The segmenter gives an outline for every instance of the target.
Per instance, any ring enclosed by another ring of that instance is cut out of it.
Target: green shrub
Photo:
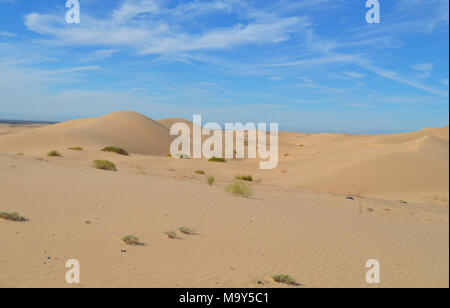
[[[176,233],[177,232],[171,231],[167,231],[169,232],[165,232],[165,235],[169,236],[168,237],[168,238],[173,239],[178,239],[178,237]]]
[[[122,240],[125,244],[130,245],[138,246],[143,244],[139,241],[139,238],[133,235],[128,235],[124,237],[123,236]]]
[[[253,182],[253,177],[250,175],[245,176],[245,175],[243,176],[239,175],[235,177],[237,178],[235,179],[249,182]]]
[[[180,153],[172,155],[173,158],[176,159],[190,159],[190,156],[187,154]]]
[[[207,180],[208,183],[211,187],[215,182],[215,178],[213,176],[209,176]]]
[[[189,227],[183,226],[185,227],[182,227],[178,229],[181,233],[189,235],[193,235],[196,234],[196,231],[193,229]]]
[[[245,182],[240,180],[237,180],[230,184],[231,185],[226,186],[226,191],[231,193],[236,196],[249,197],[253,195],[253,191],[252,190]]]
[[[49,152],[48,151],[47,156],[52,157],[61,157],[62,155],[57,151],[55,150],[53,150]]]
[[[114,163],[110,162],[107,160],[95,160],[93,163],[93,167],[97,169],[105,170],[110,171],[117,171],[117,169]]]
[[[83,148],[81,147],[76,146],[78,147],[72,147],[68,148],[68,150],[77,151],[83,151]]]
[[[273,280],[278,283],[281,283],[289,285],[298,285],[296,281],[291,277],[289,275],[277,274],[272,276]]]
[[[110,152],[115,153],[121,155],[128,156],[129,154],[126,150],[113,146],[108,146],[102,149],[102,151],[106,152]]]
[[[20,222],[24,222],[28,220],[17,213],[15,212],[8,213],[4,212],[0,212],[0,219],[3,219],[11,221]]]
[[[207,161],[212,162],[217,162],[224,163],[227,161],[223,158],[218,158],[214,156]]]
[[[195,173],[201,175],[205,175],[205,171],[201,170],[196,170]]]

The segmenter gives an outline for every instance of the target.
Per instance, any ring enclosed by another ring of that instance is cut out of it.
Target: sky
[[[80,0],[80,24],[66,23],[66,0],[0,0],[0,118],[60,121],[83,117],[101,116],[118,110],[131,110],[142,113],[153,119],[176,117],[192,119],[193,114],[201,114],[204,121],[233,122],[279,123],[281,130],[311,132],[382,133],[404,132],[449,125],[449,0],[380,0],[381,19],[379,24],[366,23],[366,0]]]

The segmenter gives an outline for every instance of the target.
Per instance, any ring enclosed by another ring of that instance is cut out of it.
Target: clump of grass
[[[290,153],[286,153],[285,152],[284,157],[289,157],[290,155]]]
[[[253,195],[253,191],[252,190],[245,182],[240,180],[236,180],[225,188],[227,192],[229,192],[236,196],[249,197]]]
[[[124,237],[123,236],[122,240],[125,244],[130,245],[138,246],[143,244],[139,241],[139,238],[133,235],[128,235]]]
[[[196,234],[196,231],[193,229],[189,227],[184,226],[184,227],[179,228],[178,230],[182,233],[188,235],[192,235]]]
[[[215,180],[214,176],[209,176],[207,180],[208,185],[212,186],[215,182]]]
[[[166,234],[165,235],[170,239],[178,239],[178,237],[176,233],[177,232],[172,231],[168,231],[164,233]]]
[[[48,151],[47,156],[52,157],[61,157],[62,155],[57,151],[55,150],[53,150],[49,152]]]
[[[76,146],[78,147],[72,147],[68,148],[68,150],[75,151],[83,151],[83,148],[81,147]]]
[[[176,154],[170,156],[173,157],[175,159],[190,159],[190,156],[187,154],[180,153]]]
[[[299,147],[304,147],[304,145],[302,144],[300,144]]]
[[[219,158],[214,156],[212,157],[207,161],[212,162],[217,162],[224,163],[227,161],[223,158]]]
[[[167,154],[167,156],[165,157],[172,158],[172,154]]]
[[[294,286],[299,284],[295,281],[295,279],[288,275],[280,274],[276,274],[278,275],[273,275],[272,278],[275,282],[280,283],[281,283]]]
[[[201,170],[196,170],[195,173],[201,175],[205,175],[205,171]]]
[[[95,160],[93,163],[93,167],[97,169],[111,171],[117,171],[115,164],[107,160]]]
[[[110,152],[115,153],[120,155],[129,156],[129,153],[125,150],[124,149],[113,146],[108,146],[102,149],[102,151],[106,152]]]
[[[236,178],[236,180],[240,180],[249,182],[253,182],[254,179],[253,178],[251,175],[238,175],[234,178]]]
[[[27,219],[19,214],[20,213],[14,212],[9,212],[11,213],[4,212],[0,212],[0,219],[1,219],[18,222],[23,222],[27,221]]]

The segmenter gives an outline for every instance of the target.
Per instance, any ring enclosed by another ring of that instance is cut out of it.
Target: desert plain
[[[192,159],[175,159],[167,156],[173,138],[169,127],[182,119],[153,120],[140,114],[126,111],[113,113],[99,118],[80,119],[52,125],[0,124],[0,212],[17,212],[29,220],[20,223],[0,218],[0,287],[245,287],[287,287],[271,279],[274,274],[288,274],[298,283],[292,288],[337,287],[449,287],[449,128],[429,128],[417,132],[387,135],[318,134],[279,132],[279,166],[273,170],[259,170],[259,160],[230,159],[223,163]],[[253,181],[244,183],[252,193],[246,196],[236,196],[225,190],[237,175],[251,175]],[[81,284],[72,286],[65,282],[66,262],[76,258],[81,264]],[[381,268],[381,284],[369,285],[365,279],[368,259],[379,260]],[[93,160],[109,160],[118,168],[115,172],[92,168]],[[100,151],[108,145],[128,150],[128,156]],[[121,239],[127,235],[137,236],[142,245],[128,246]],[[184,234],[177,230],[182,227],[192,228],[194,234]],[[168,238],[166,232],[176,232],[177,239]],[[48,156],[49,151],[57,151],[61,156]]]

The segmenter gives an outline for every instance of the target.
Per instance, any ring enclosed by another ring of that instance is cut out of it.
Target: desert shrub
[[[278,283],[281,283],[289,285],[297,285],[297,282],[291,276],[282,274],[272,275],[273,280]]]
[[[207,180],[208,183],[211,187],[215,182],[215,178],[213,176],[209,176]]]
[[[246,181],[249,182],[253,182],[253,177],[250,175],[237,175],[236,178],[238,180]]]
[[[227,161],[223,158],[218,158],[214,156],[212,157],[207,161],[212,162],[217,162],[224,163]]]
[[[189,227],[183,226],[185,227],[182,227],[178,229],[181,233],[185,234],[190,235],[196,234],[196,231],[193,229]]]
[[[72,147],[68,148],[68,150],[75,151],[83,151],[83,148],[81,147],[76,146],[78,147]]]
[[[134,246],[142,245],[142,244],[139,240],[139,238],[133,235],[128,235],[124,237],[123,236],[122,240],[125,244],[130,245],[136,245]]]
[[[173,158],[176,159],[190,159],[190,156],[187,154],[180,153],[172,155]]]
[[[201,175],[205,175],[205,171],[201,170],[196,170],[195,173]]]
[[[49,152],[48,151],[47,156],[52,157],[61,157],[62,155],[57,151],[55,150],[53,150]]]
[[[93,163],[93,167],[97,169],[111,171],[117,171],[115,164],[107,160],[95,160]]]
[[[128,156],[129,154],[126,150],[113,146],[108,146],[102,149],[102,151],[106,152],[110,152],[115,153],[121,155]]]
[[[11,213],[4,212],[0,212],[0,219],[1,219],[18,222],[23,222],[27,221],[27,219],[19,214],[20,213],[14,212],[9,212]]]
[[[176,233],[177,232],[171,231],[167,231],[169,232],[165,232],[165,235],[169,237],[167,238],[174,239],[178,239],[178,237]]]
[[[253,195],[253,191],[252,190],[245,182],[240,180],[237,180],[230,184],[231,185],[226,186],[226,191],[231,193],[236,196],[249,197]]]

